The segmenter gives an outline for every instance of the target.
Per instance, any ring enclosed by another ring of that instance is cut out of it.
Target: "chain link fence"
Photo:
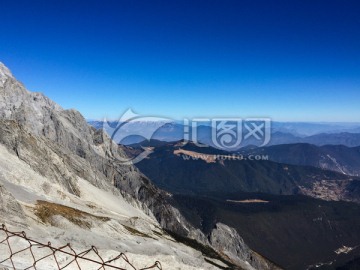
[[[10,232],[3,223],[0,228],[0,270],[5,269],[28,270],[60,270],[64,269],[69,270],[93,270],[91,269],[106,270],[114,269],[123,270],[131,270],[162,269],[161,263],[157,260],[153,265],[142,268],[137,268],[129,260],[126,255],[122,253],[115,255],[110,259],[104,260],[95,246],[93,246],[87,250],[80,252],[76,252],[69,244],[59,247],[53,247],[50,241],[46,244],[28,238],[25,232]]]

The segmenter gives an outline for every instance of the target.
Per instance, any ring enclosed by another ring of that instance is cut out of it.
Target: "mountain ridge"
[[[342,145],[328,145],[318,146],[306,143],[299,143],[297,144],[287,144],[270,146],[266,147],[245,149],[239,152],[245,154],[251,154],[255,155],[260,154],[269,156],[269,159],[276,162],[297,165],[305,165],[336,171],[345,174],[356,176],[360,176],[360,147],[349,147]]]
[[[318,191],[319,187],[324,185],[328,188],[317,195],[327,199],[359,201],[360,195],[353,185],[358,186],[359,178],[315,167],[284,164],[269,160],[263,160],[247,159],[247,155],[228,152],[209,147],[200,147],[190,142],[186,144],[175,142],[156,146],[147,158],[136,164],[144,174],[151,178],[157,185],[168,191],[181,194],[183,191],[190,190],[193,194],[204,195],[215,191],[220,192],[259,192],[283,195],[306,194],[310,196],[316,196],[314,190]],[[335,183],[342,183],[340,193],[335,196],[336,187]],[[139,154],[133,148],[129,153]],[[261,151],[253,154],[262,155]],[[237,155],[242,158],[238,160]]]
[[[271,134],[271,138],[268,145],[290,144],[297,143],[308,143],[320,146],[328,144],[335,145],[344,145],[350,147],[360,146],[360,127],[349,130],[343,129],[335,130],[329,133],[321,132],[309,135],[300,135],[297,133],[293,133],[286,129],[272,128]],[[174,120],[173,122],[162,125],[156,122],[158,128],[152,135],[151,139],[170,142],[178,141],[184,138],[185,125]],[[118,144],[128,145],[140,143],[145,139],[138,135],[140,130],[146,130],[155,125],[155,122],[139,122],[135,120],[128,123],[126,131],[124,130],[127,136],[121,142],[117,141]],[[211,124],[197,126],[197,138],[192,138],[191,126],[189,129],[190,130],[189,134],[190,140],[196,140],[201,143],[215,147],[217,147],[212,140],[212,129]],[[107,125],[115,127],[121,122],[113,121],[106,123],[103,121],[88,121],[88,123],[97,129],[104,129],[112,136],[112,129],[108,130]],[[246,140],[243,140],[239,148],[246,147],[250,145],[260,146],[262,142],[254,138],[250,138]]]
[[[79,244],[83,242],[89,243],[92,238],[104,248],[109,245],[114,248],[115,244],[109,235],[128,238],[128,248],[134,252],[144,252],[143,256],[154,256],[146,243],[150,239],[155,239],[159,244],[154,243],[165,265],[179,265],[191,269],[219,269],[218,265],[236,267],[232,269],[253,269],[251,264],[259,266],[264,269],[271,269],[271,263],[263,259],[259,256],[248,262],[241,260],[232,265],[232,259],[219,256],[214,259],[215,266],[204,259],[207,255],[178,243],[172,244],[164,230],[172,231],[184,237],[194,239],[203,245],[211,246],[210,242],[199,229],[193,227],[176,208],[170,204],[171,194],[159,189],[134,166],[121,164],[120,160],[126,156],[123,150],[102,131],[89,126],[83,116],[75,109],[65,110],[42,94],[30,92],[8,72],[2,72],[3,83],[0,87],[0,149],[3,157],[0,161],[0,201],[10,200],[10,212],[5,216],[0,217],[1,221],[13,226],[33,231],[37,234],[46,232],[45,228],[50,229],[48,236],[52,238],[51,233],[59,234],[62,230],[71,228],[79,235],[75,238],[70,232],[64,233],[64,241],[71,239]],[[56,206],[59,210],[68,207],[90,213],[77,223],[64,212],[41,219],[37,215],[43,201],[52,202],[45,207]],[[106,210],[113,208],[113,200],[125,208],[115,209],[120,212],[114,216],[114,211]],[[92,232],[89,238],[80,237],[87,230],[80,224],[87,224]],[[151,238],[129,235],[128,226],[131,234],[139,230],[145,232],[139,235],[151,235]],[[94,217],[99,211],[110,218],[99,221]],[[166,247],[177,245],[176,249],[170,248],[170,258],[166,256]],[[146,248],[136,247],[135,242],[140,242]],[[250,251],[246,245],[238,248]],[[131,212],[140,216],[131,217]],[[97,197],[96,194],[101,194],[106,197]],[[124,209],[130,209],[128,213]],[[108,242],[101,240],[106,238]]]

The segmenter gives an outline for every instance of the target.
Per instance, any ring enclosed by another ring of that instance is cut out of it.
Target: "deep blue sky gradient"
[[[104,1],[70,1],[62,0],[32,1],[0,0],[0,60],[11,69],[15,76],[31,90],[43,92],[65,108],[76,108],[88,118],[118,118],[128,107],[141,114],[178,118],[226,116],[249,117],[266,116],[278,121],[360,121],[360,1],[333,0],[270,1],[190,0],[138,1],[134,0]]]

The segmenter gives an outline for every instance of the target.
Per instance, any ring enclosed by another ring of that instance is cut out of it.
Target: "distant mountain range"
[[[136,165],[145,175],[152,179],[156,185],[171,192],[178,193],[205,195],[214,192],[228,193],[233,192],[258,192],[282,195],[304,194],[315,197],[336,200],[349,200],[360,201],[360,193],[354,186],[360,183],[358,178],[322,168],[317,168],[313,166],[303,166],[279,163],[267,159],[267,153],[260,149],[248,150],[249,154],[258,154],[266,160],[250,160],[243,155],[243,160],[236,159],[236,154],[208,147],[199,147],[192,143],[184,144],[182,141],[178,142],[162,143],[158,141],[152,141],[145,146],[155,146],[151,155]],[[137,144],[130,147],[124,147],[129,155],[137,155],[141,144]],[[324,186],[328,187],[320,192],[317,186]]]
[[[320,146],[325,145],[344,145],[350,147],[360,146],[360,128],[358,124],[326,124],[304,123],[284,123],[274,122],[272,125],[271,139],[268,145],[290,144],[299,143],[308,143]],[[177,122],[164,123],[152,122],[135,121],[126,124],[126,128],[116,130],[116,132],[121,132],[125,138],[117,143],[128,145],[141,142],[145,139],[139,134],[146,133],[146,130],[152,130],[156,129],[151,138],[157,140],[170,142],[184,139],[184,134],[185,126]],[[203,123],[197,127],[197,133],[196,140],[201,143],[216,147],[212,139],[212,128],[210,124]],[[251,145],[259,146],[263,143],[253,137],[243,141],[240,147]],[[123,124],[116,121],[112,122],[108,122],[109,126],[105,126],[105,130],[112,136],[113,129],[107,127],[115,128]],[[88,123],[98,129],[104,128],[104,123],[101,121],[89,121]],[[190,127],[190,139],[193,139]]]
[[[251,248],[278,264],[285,269],[311,269],[313,264],[315,269],[327,269],[326,264],[332,263],[331,269],[341,266],[356,257],[360,257],[358,228],[360,221],[358,215],[360,208],[359,203],[343,202],[343,200],[360,202],[360,182],[358,178],[327,170],[310,166],[293,165],[264,160],[226,160],[232,153],[208,147],[203,148],[192,143],[176,142],[166,142],[151,140],[122,148],[130,155],[136,155],[142,150],[141,146],[153,148],[153,152],[148,158],[135,165],[158,186],[174,194],[172,204],[196,227],[208,234],[217,222],[223,223],[237,230]],[[331,146],[319,147],[307,144],[273,146],[261,148],[249,147],[241,152],[245,159],[247,155],[272,156],[286,154],[289,159],[293,156],[300,159],[304,153],[310,157],[314,152],[314,161],[304,165],[316,164],[317,158],[322,157],[317,153],[329,153],[340,156],[344,155],[345,163],[347,148],[350,156],[359,149],[340,146]],[[343,245],[354,248],[351,252],[345,254],[334,252]],[[303,160],[308,161],[306,155]]]
[[[360,147],[349,147],[341,145],[328,145],[320,146],[304,143],[300,143],[296,144],[284,144],[258,148],[259,147],[250,147],[242,149],[239,153],[250,155],[267,155],[270,160],[281,163],[297,165],[318,167],[326,170],[330,170],[349,175],[358,176],[360,175]]]
[[[274,132],[278,132],[289,133],[301,137],[316,135],[322,133],[342,133],[346,132],[347,133],[360,133],[360,123],[324,123],[318,122],[320,123],[312,122],[272,122],[272,127]]]

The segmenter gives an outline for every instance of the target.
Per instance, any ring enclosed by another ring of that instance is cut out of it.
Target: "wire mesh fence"
[[[142,268],[136,268],[124,253],[116,254],[105,260],[100,254],[98,250],[95,246],[81,252],[76,252],[69,244],[59,247],[55,247],[49,242],[45,244],[28,238],[25,232],[10,232],[3,223],[0,228],[0,269],[33,270],[61,270],[63,269],[70,270],[74,269],[79,270],[89,270],[93,269],[104,270],[112,269],[129,270],[162,269],[161,263],[157,261],[150,266]]]

